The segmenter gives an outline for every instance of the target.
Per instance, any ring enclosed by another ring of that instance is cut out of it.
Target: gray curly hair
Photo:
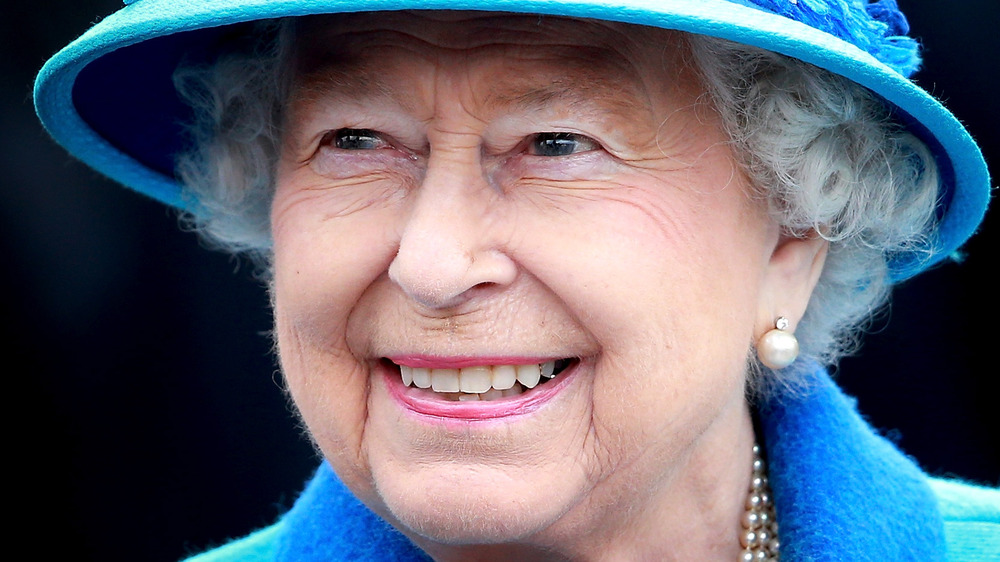
[[[857,348],[860,333],[887,301],[892,284],[887,256],[921,247],[933,224],[939,182],[935,161],[925,145],[892,119],[887,105],[873,93],[849,80],[803,62],[761,49],[707,36],[687,35],[694,65],[702,77],[709,99],[720,115],[740,165],[787,235],[800,236],[819,234],[830,242],[826,263],[805,314],[796,329],[803,360],[778,372],[769,372],[751,358],[748,390],[755,395],[792,389],[812,362],[830,365]],[[294,19],[255,23],[249,40],[206,67],[182,66],[174,75],[175,86],[193,110],[194,119],[188,128],[192,148],[178,158],[176,173],[195,211],[181,217],[185,225],[218,249],[248,256],[269,276],[270,248],[269,214],[281,138],[283,105],[291,80],[289,63],[295,38]]]

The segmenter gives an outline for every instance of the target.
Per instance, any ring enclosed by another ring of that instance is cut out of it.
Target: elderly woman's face
[[[414,535],[450,542],[557,541],[564,533],[609,532],[615,522],[653,509],[678,482],[711,486],[745,454],[730,451],[749,426],[743,383],[750,344],[772,316],[774,255],[782,239],[748,189],[676,34],[606,24],[534,17],[403,15],[314,20],[300,28],[300,53],[273,209],[276,324],[281,361],[288,387],[315,442],[352,490],[379,513]],[[535,385],[540,368],[555,372]]]

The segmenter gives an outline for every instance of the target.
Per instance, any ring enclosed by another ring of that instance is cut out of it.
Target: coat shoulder
[[[277,538],[280,532],[281,522],[275,524],[256,531],[242,538],[227,543],[223,545],[192,556],[184,560],[184,562],[228,562],[232,561],[251,562],[260,562],[274,560],[277,549]]]
[[[1000,489],[956,480],[935,478],[930,481],[931,488],[937,496],[939,508],[943,519],[949,562],[1000,561]]]

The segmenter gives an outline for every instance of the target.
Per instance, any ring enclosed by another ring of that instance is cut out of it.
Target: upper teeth
[[[492,389],[501,390],[511,389],[517,382],[527,388],[534,388],[543,376],[549,378],[554,376],[555,360],[539,364],[479,366],[458,369],[446,368],[436,368],[432,369],[399,365],[403,384],[407,386],[413,385],[419,388],[430,388],[437,392],[460,392],[474,394],[485,393]]]

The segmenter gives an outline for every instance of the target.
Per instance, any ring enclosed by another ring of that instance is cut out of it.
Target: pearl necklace
[[[760,454],[760,447],[755,443],[753,449],[752,477],[746,504],[746,512],[742,520],[743,531],[740,537],[740,542],[743,549],[739,559],[740,562],[776,562],[780,561],[779,550],[778,527],[770,488],[768,482],[766,465]]]

